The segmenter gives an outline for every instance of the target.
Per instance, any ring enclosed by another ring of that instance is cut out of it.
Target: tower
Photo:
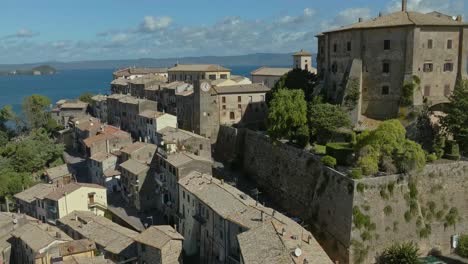
[[[293,67],[295,68],[299,68],[303,70],[311,71],[313,67],[312,66],[312,55],[310,52],[304,51],[302,48],[300,51],[293,54]]]

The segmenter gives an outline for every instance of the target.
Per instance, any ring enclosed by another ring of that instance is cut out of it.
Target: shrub
[[[462,257],[467,258],[468,258],[468,235],[461,235],[459,239],[458,244],[456,249],[456,253]]]
[[[356,228],[360,229],[363,228],[370,229],[370,228],[372,225],[371,220],[369,216],[364,214],[360,211],[359,207],[355,206],[354,208],[353,206],[353,222]]]
[[[352,169],[350,172],[350,174],[351,178],[356,180],[361,179],[363,178],[362,171],[361,169],[357,168],[356,169]]]
[[[430,154],[429,153],[426,157],[426,161],[430,163],[431,163],[437,160],[438,158],[436,154],[434,153]]]
[[[299,145],[299,147],[304,148],[309,144],[309,130],[307,126],[305,125],[303,125],[297,130],[295,135],[294,136],[297,145]]]
[[[411,106],[413,103],[413,97],[415,86],[417,85],[413,82],[409,83],[405,83],[403,86],[402,93],[400,100],[400,105],[403,106]]]
[[[384,251],[380,258],[380,262],[378,263],[385,264],[418,264],[420,263],[418,259],[418,253],[419,249],[415,244],[411,243],[404,243],[402,244],[395,244],[389,248]]]
[[[460,158],[460,154],[459,145],[455,142],[457,141],[450,140],[446,142],[445,150],[445,154],[444,157],[451,160],[459,160]]]
[[[350,162],[352,158],[354,151],[351,147],[349,143],[328,143],[326,146],[326,154],[335,158],[337,161],[339,165],[350,165]]]
[[[446,216],[445,218],[446,222],[445,224],[448,226],[454,226],[456,224],[458,217],[458,209],[454,207],[452,207],[449,212]]]
[[[426,157],[421,145],[420,145],[413,141],[406,139],[402,145],[395,158],[396,164],[399,170],[399,172],[404,173],[409,172],[414,170],[421,171],[424,167],[426,163]]]
[[[321,160],[324,165],[332,168],[336,168],[335,167],[337,164],[337,162],[335,158],[327,155],[328,156],[324,156]]]
[[[385,207],[384,210],[385,215],[388,216],[391,214],[392,214],[393,210],[391,206],[390,207],[389,205]]]
[[[366,188],[366,185],[362,183],[358,183],[356,189],[357,187],[357,191],[361,193],[363,193]]]

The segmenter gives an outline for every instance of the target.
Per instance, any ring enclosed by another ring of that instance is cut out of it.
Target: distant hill
[[[114,69],[132,66],[141,67],[172,67],[175,63],[186,64],[218,64],[226,66],[252,66],[267,65],[271,66],[280,65],[292,65],[291,53],[287,54],[269,53],[257,53],[253,54],[232,56],[212,56],[192,57],[170,58],[164,58],[160,59],[148,58],[121,60],[82,61],[68,62],[60,62],[56,61],[37,63],[10,65],[4,64],[0,64],[0,71],[10,71],[13,69],[30,69],[45,64],[57,69],[60,70],[93,69]]]
[[[31,68],[26,67],[26,65],[12,65],[2,69],[1,67],[0,70],[0,75],[49,75],[54,74],[58,71],[55,68],[49,65],[42,65]]]

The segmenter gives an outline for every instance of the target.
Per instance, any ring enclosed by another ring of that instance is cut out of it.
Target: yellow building
[[[226,79],[230,79],[231,70],[226,68],[219,65],[209,64],[178,64],[168,70],[169,78],[170,82],[176,81],[180,81],[192,83],[193,81],[207,79],[211,80]]]

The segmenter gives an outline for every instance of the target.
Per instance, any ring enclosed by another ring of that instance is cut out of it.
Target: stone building
[[[111,81],[111,93],[114,94],[126,94],[124,95],[130,94],[129,80],[124,78],[118,78]]]
[[[68,128],[70,118],[74,117],[77,118],[81,117],[86,116],[86,112],[88,108],[88,104],[83,102],[79,100],[61,100],[57,102],[56,107],[51,112],[51,117],[60,125],[66,128]]]
[[[120,78],[131,80],[139,77],[148,76],[155,76],[168,77],[168,69],[166,68],[141,68],[131,67],[129,68],[121,69],[114,72],[113,75],[113,79],[117,79]]]
[[[77,239],[88,239],[95,242],[97,247],[98,252],[102,253],[106,259],[109,259],[115,262],[136,263],[138,254],[136,244],[134,239],[139,233],[121,226],[102,216],[97,216],[91,212],[83,211],[74,211],[57,221],[57,226],[72,238]]]
[[[177,224],[179,216],[178,214],[179,208],[179,188],[178,181],[191,173],[191,172],[196,171],[203,173],[211,173],[213,163],[211,159],[206,157],[198,156],[188,152],[178,152],[168,153],[159,149],[155,161],[156,171],[154,176],[156,181],[155,191],[156,193],[156,208],[164,217],[169,224]]]
[[[179,81],[191,83],[196,80],[201,80],[206,79],[210,80],[225,79],[230,79],[231,70],[223,67],[219,65],[209,64],[177,64],[173,67],[168,69],[168,78],[169,82]]]
[[[108,96],[108,119],[109,124],[117,126],[131,133],[133,137],[138,138],[138,129],[136,120],[139,114],[146,110],[157,110],[157,102],[148,100],[136,98],[132,96],[129,96],[117,94],[112,95]]]
[[[78,118],[73,118],[69,120],[69,125],[71,132],[72,149],[81,153],[85,153],[86,149],[83,141],[88,138],[96,135],[102,128],[102,124],[99,119],[88,116],[84,117]]]
[[[130,93],[131,96],[138,98],[146,98],[146,90],[148,89],[159,88],[159,86],[167,82],[167,78],[166,77],[150,75],[146,75],[146,76],[139,77],[128,81],[128,86]]]
[[[268,111],[265,96],[271,89],[262,84],[237,85],[221,86],[212,86],[209,80],[204,80],[194,82],[194,87],[193,130],[204,137],[210,138],[212,142],[216,142],[218,130],[220,125],[234,125],[246,127],[259,127],[263,126],[266,120]]]
[[[15,195],[16,204],[19,210],[44,222],[55,223],[56,220],[68,214],[74,210],[85,210],[90,211],[98,215],[103,215],[107,207],[107,198],[106,189],[96,184],[78,183],[73,182],[62,186],[58,186],[50,184],[38,184],[22,192]]]
[[[241,263],[245,264],[264,263],[333,263],[312,235],[300,225],[289,218],[274,210],[261,205],[256,201],[234,187],[209,175],[193,172],[179,181],[179,197],[180,205],[179,209],[180,221],[178,227],[179,231],[185,238],[183,243],[184,251],[189,256],[196,255],[200,256],[200,263]]]
[[[153,110],[146,110],[139,114],[136,121],[138,125],[138,136],[142,141],[152,143],[154,144],[157,143],[157,131],[158,131],[167,127],[177,127],[177,117],[173,115]]]
[[[106,187],[108,192],[116,192],[120,191],[120,183],[121,173],[117,170],[117,166],[118,160],[117,156],[111,153],[99,152],[91,156],[88,160],[88,170],[91,177],[92,182],[100,185]]]
[[[15,263],[40,263],[49,264],[53,263],[52,258],[48,251],[54,251],[61,244],[71,242],[73,239],[56,227],[48,224],[34,222],[30,222],[20,227],[19,227],[11,233],[12,239],[12,258],[14,258]]]
[[[407,84],[416,83],[418,87],[410,92],[409,99],[414,107],[421,106],[425,100],[431,106],[446,102],[453,91],[457,77],[467,77],[468,24],[464,23],[461,16],[454,18],[435,12],[424,14],[407,10],[406,0],[402,0],[402,11],[386,15],[382,15],[367,21],[360,19],[355,24],[324,32],[318,36],[318,71],[323,80],[323,87],[326,91],[328,98],[338,103],[343,103],[347,94],[356,90],[360,93],[360,99],[353,104],[356,110],[353,114],[353,120],[358,123],[364,116],[375,119],[386,119],[398,117],[400,111],[400,103],[403,97],[402,88]]]
[[[165,148],[165,152],[170,153],[174,153],[182,151],[190,152],[190,153],[207,158],[211,158],[211,143],[209,139],[201,136],[197,134],[184,130],[173,127],[167,127],[158,131],[158,144]]]
[[[172,226],[151,226],[134,238],[137,243],[138,251],[138,262],[142,264],[144,263],[161,264],[179,264],[183,263],[182,254],[182,250],[183,236],[178,233]]]
[[[193,86],[192,84],[180,81],[176,81],[162,85],[161,84],[158,100],[159,105],[158,106],[160,111],[161,111],[175,115],[177,115],[178,110],[177,109],[177,103],[176,99],[177,95],[187,93],[193,91]]]
[[[132,139],[130,134],[117,128],[112,126],[107,125],[105,126],[101,126],[100,131],[95,135],[87,138],[83,140],[83,145],[84,153],[86,157],[90,157],[100,152],[103,153],[110,153],[114,151],[119,150],[123,147],[132,144]]]
[[[106,123],[108,122],[107,113],[107,95],[96,95],[91,98],[92,101],[90,106],[92,115],[100,120],[102,121],[100,122]]]
[[[67,184],[75,180],[74,172],[67,164],[63,164],[55,167],[46,169],[44,175],[44,180],[47,182],[58,186]]]
[[[270,88],[273,88],[277,81],[284,75],[294,69],[292,68],[306,70],[312,73],[317,73],[317,69],[312,66],[312,53],[302,50],[292,55],[293,59],[293,68],[277,67],[262,67],[251,72],[252,83],[261,83]]]
[[[156,145],[137,142],[122,149],[120,158],[122,162],[119,166],[121,173],[121,182],[123,198],[132,206],[141,211],[146,211],[156,207],[156,202],[154,198],[154,189],[156,185],[153,176],[152,163],[156,149]]]

